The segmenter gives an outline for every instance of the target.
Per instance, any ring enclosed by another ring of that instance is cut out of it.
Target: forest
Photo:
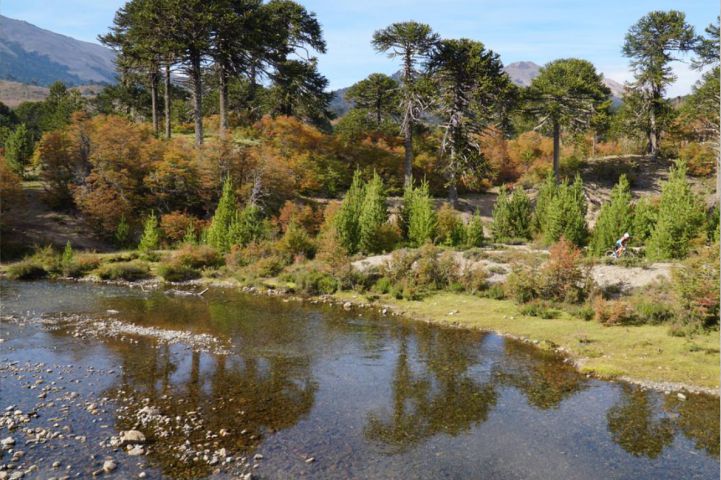
[[[652,11],[630,26],[620,46],[634,76],[620,99],[614,99],[594,64],[581,58],[562,58],[547,63],[527,88],[511,82],[499,55],[474,38],[442,38],[428,25],[408,20],[379,28],[367,42],[397,68],[396,76],[374,73],[354,84],[345,95],[352,108],[338,119],[331,112],[327,80],[318,69],[317,57],[327,50],[321,25],[315,14],[291,0],[131,0],[116,13],[112,30],[98,38],[117,52],[118,81],[89,100],[56,81],[47,100],[0,108],[2,228],[12,229],[12,210],[22,211],[23,184],[40,182],[49,209],[76,214],[110,247],[110,253],[77,251],[69,241],[63,252],[38,245],[35,254],[5,240],[3,260],[25,259],[7,268],[13,278],[96,276],[106,280],[134,280],[155,276],[171,281],[232,278],[240,283],[316,295],[350,290],[370,297],[420,300],[439,291],[463,292],[484,298],[514,300],[525,316],[541,318],[568,315],[609,325],[663,324],[673,336],[691,335],[718,327],[719,157],[719,18],[697,33],[680,11]],[[595,284],[591,271],[595,264],[642,268],[655,262],[674,262],[670,278],[629,294]],[[675,79],[671,66],[684,59],[704,74],[687,97],[668,99],[666,90]],[[608,252],[625,232],[631,232],[630,258],[609,259]],[[361,258],[386,254],[387,263],[364,271],[354,266]],[[648,191],[641,164],[661,173],[658,190]],[[472,201],[488,196],[494,200],[490,215],[484,215]],[[589,195],[601,183],[611,192],[600,200]]]

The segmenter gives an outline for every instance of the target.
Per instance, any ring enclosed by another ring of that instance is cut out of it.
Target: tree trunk
[[[224,67],[220,65],[218,69],[219,83],[219,133],[221,138],[225,138],[228,127],[227,111],[228,97],[227,75]]]
[[[406,98],[406,108],[404,126],[404,186],[408,186],[412,185],[413,179],[412,171],[413,159],[413,142],[412,138],[413,124],[413,107],[411,98]],[[409,52],[405,55],[404,70],[404,78],[406,94],[408,95],[408,91],[411,80],[412,64],[412,59]]]
[[[158,90],[159,76],[156,68],[150,75],[151,97],[152,123],[155,136],[159,136],[159,126],[158,103]]]
[[[170,65],[169,63],[165,65],[164,86],[164,104],[165,126],[165,138],[170,140],[171,136],[171,95],[170,88],[171,90],[170,73]]]
[[[649,153],[654,157],[656,157],[658,152],[658,146],[659,134],[656,115],[657,111],[658,103],[661,98],[658,88],[653,88],[652,97],[652,102],[650,106],[650,119],[649,144]]]
[[[202,106],[202,83],[201,75],[200,58],[198,57],[192,60],[191,69],[191,74],[193,86],[192,94],[193,98],[193,114],[195,126],[195,145],[199,146],[203,144]]]
[[[255,101],[257,86],[257,72],[254,58],[251,62],[249,77],[249,84],[247,101],[248,117],[251,121],[255,120],[255,113],[253,105]]]
[[[556,182],[558,183],[559,179],[559,173],[560,141],[560,125],[558,121],[554,121],[553,124],[553,171]]]
[[[450,164],[448,182],[449,180],[448,189],[448,198],[451,205],[456,209],[458,205],[457,179],[456,174],[455,153],[453,151],[451,154],[451,162]]]

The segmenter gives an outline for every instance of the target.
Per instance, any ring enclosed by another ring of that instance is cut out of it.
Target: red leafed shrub
[[[171,243],[176,243],[182,241],[190,226],[193,225],[197,231],[199,224],[199,220],[195,217],[186,213],[177,211],[161,215],[160,228],[166,240]]]
[[[588,280],[588,273],[581,265],[581,251],[572,243],[564,238],[550,247],[550,258],[541,271],[541,297],[572,303],[576,303],[583,300],[585,288]]]

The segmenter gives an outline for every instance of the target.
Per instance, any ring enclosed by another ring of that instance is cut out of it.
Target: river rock
[[[682,393],[678,393],[677,396],[678,399],[682,401],[685,401],[687,397]]]
[[[130,448],[126,453],[130,456],[134,456],[143,455],[145,452],[142,446],[140,445],[135,445],[134,447]]]
[[[3,447],[7,448],[13,446],[15,443],[15,441],[13,437],[9,436],[1,440],[0,443],[2,446]]]
[[[129,431],[124,431],[120,433],[120,437],[121,445],[134,444],[143,444],[146,442],[146,438],[144,434],[137,430],[127,430]]]
[[[346,302],[343,304],[343,308],[346,310],[350,310],[352,306],[352,303],[350,302]]]
[[[113,471],[117,468],[117,464],[112,460],[106,460],[103,464],[102,468],[105,473],[109,473]]]

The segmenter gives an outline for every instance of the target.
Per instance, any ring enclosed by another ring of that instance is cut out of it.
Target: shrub
[[[125,215],[122,215],[115,229],[113,237],[115,244],[119,247],[123,247],[127,244],[129,239],[130,227],[126,220]]]
[[[684,163],[679,161],[676,166],[671,168],[669,179],[663,183],[656,225],[647,244],[647,256],[651,259],[660,259],[683,258],[688,254],[690,241],[699,234],[704,222],[704,212],[702,203],[692,191],[686,177],[686,168]]]
[[[489,285],[488,289],[484,291],[484,296],[491,299],[500,300],[507,298],[505,292],[503,285],[496,283]]]
[[[10,279],[17,280],[33,280],[47,277],[48,273],[38,260],[27,259],[10,266],[7,271],[7,274]]]
[[[488,286],[487,282],[488,274],[481,266],[476,266],[466,265],[460,275],[459,282],[465,291],[472,294],[485,290]]]
[[[62,273],[62,257],[57,254],[51,245],[48,245],[44,247],[35,247],[35,251],[27,260],[39,265],[49,274],[53,275]]]
[[[294,278],[296,284],[297,290],[301,293],[309,295],[332,294],[338,289],[339,285],[338,281],[330,274],[316,270],[299,272]]]
[[[630,325],[638,323],[638,319],[629,303],[623,300],[606,300],[599,296],[594,299],[593,306],[595,314],[595,320],[602,324],[607,326],[620,325]]]
[[[335,216],[335,226],[337,237],[341,244],[346,250],[350,254],[356,253],[358,249],[360,240],[360,225],[359,221],[365,195],[365,188],[362,181],[360,170],[356,170],[350,187],[346,193],[339,209]]]
[[[515,302],[520,304],[529,302],[538,297],[540,288],[536,272],[532,269],[525,265],[517,264],[513,266],[512,270],[503,286],[504,295],[513,299]]]
[[[61,266],[63,274],[64,275],[68,276],[68,271],[70,266],[73,262],[74,258],[73,250],[72,249],[71,243],[68,239],[61,258]]]
[[[382,294],[386,294],[390,292],[392,288],[392,282],[386,277],[380,277],[373,286],[373,290],[377,292]]]
[[[710,175],[714,171],[717,155],[712,147],[707,144],[703,144],[691,142],[679,149],[679,159],[687,165],[689,175],[702,177]]]
[[[533,317],[538,317],[544,319],[550,319],[557,318],[559,313],[558,310],[554,309],[546,302],[535,300],[531,302],[526,304],[520,309],[520,314]]]
[[[185,244],[173,254],[173,261],[181,265],[195,269],[210,267],[220,267],[223,263],[223,259],[215,249],[207,245],[197,245]]]
[[[404,279],[411,274],[414,264],[418,257],[418,253],[405,249],[393,251],[386,265],[383,266],[381,270],[383,275],[387,277],[395,284],[399,284]]]
[[[684,319],[685,323],[704,327],[719,325],[719,243],[700,249],[698,255],[693,256],[684,261],[681,265],[674,269],[672,275],[674,292],[679,312],[679,317]]]
[[[375,171],[373,177],[366,187],[359,218],[359,237],[358,246],[359,250],[365,253],[375,253],[383,251],[383,240],[381,234],[381,230],[388,218],[383,183],[379,175]]]
[[[316,249],[316,245],[305,230],[292,222],[287,228],[285,233],[278,243],[279,250],[287,255],[291,258],[298,256],[302,256],[311,259],[315,256]]]
[[[136,261],[127,262],[108,263],[101,265],[97,271],[98,276],[102,279],[107,280],[119,280],[134,281],[144,279],[149,277],[149,269],[147,263]]]
[[[564,181],[558,188],[558,192],[549,203],[545,214],[545,222],[542,226],[545,241],[550,244],[558,241],[563,237],[579,246],[585,243],[587,232],[585,218],[587,207],[581,179],[578,175],[573,185],[569,185]]]
[[[719,228],[720,224],[720,211],[718,205],[714,205],[707,213],[706,224],[706,234],[708,242],[718,242],[720,234],[721,233]]]
[[[612,191],[610,201],[602,207],[595,225],[589,246],[589,253],[594,256],[601,256],[608,249],[613,247],[616,241],[625,232],[630,231],[633,224],[633,214],[631,202],[631,198],[630,185],[625,175],[622,175]]]
[[[229,246],[236,245],[244,246],[251,242],[260,240],[267,237],[269,228],[263,220],[261,211],[259,207],[252,203],[248,203],[240,212],[236,209],[231,222],[228,228],[226,241],[228,242]]]
[[[578,303],[584,298],[589,275],[581,269],[581,251],[570,242],[563,238],[550,248],[550,258],[541,269],[540,276],[540,293],[542,297],[570,303]]]
[[[278,255],[272,255],[261,259],[247,266],[246,271],[256,277],[265,278],[274,277],[281,273],[288,264],[287,260],[284,256]]]
[[[544,227],[546,223],[546,216],[551,202],[558,192],[558,186],[552,171],[549,171],[544,181],[539,189],[538,195],[536,199],[536,203],[533,218],[533,223],[534,229],[538,234],[543,233]]]
[[[498,242],[513,238],[530,238],[531,222],[531,204],[524,190],[519,188],[514,189],[513,193],[509,196],[505,188],[502,188],[494,206],[493,215],[493,225],[492,225],[494,240]]]
[[[232,180],[228,177],[224,182],[221,197],[219,201],[207,232],[207,243],[219,251],[224,253],[229,251],[231,246],[229,231],[231,225],[236,217],[237,211],[235,192],[234,192]]]
[[[646,197],[639,200],[635,205],[634,210],[632,232],[632,240],[642,244],[647,242],[655,228],[658,216],[658,197]]]
[[[158,224],[158,220],[154,213],[151,212],[150,216],[146,220],[144,226],[144,230],[137,249],[146,254],[158,249],[160,242],[160,230]]]
[[[485,242],[483,224],[480,215],[477,210],[469,220],[466,226],[465,237],[465,244],[467,248],[481,247]]]
[[[291,223],[295,223],[301,226],[310,234],[317,234],[323,218],[321,214],[313,209],[310,205],[301,205],[292,201],[287,200],[279,212],[275,222],[279,228],[280,232],[284,233],[286,229]]]
[[[9,167],[17,174],[22,176],[25,168],[33,154],[34,144],[33,136],[24,123],[18,126],[5,140],[5,156]]]
[[[403,211],[404,221],[406,225],[408,240],[411,246],[418,247],[429,241],[434,240],[437,222],[432,199],[429,192],[429,186],[427,181],[423,181],[419,187],[407,186],[404,192],[404,200]]]
[[[193,216],[186,213],[176,211],[162,215],[160,219],[160,229],[165,239],[171,243],[176,243],[183,242],[189,231],[194,233],[197,219]]]
[[[158,274],[167,281],[174,282],[180,282],[194,279],[199,277],[201,272],[176,260],[168,262],[162,262],[158,267]]]
[[[450,204],[445,202],[437,212],[437,226],[436,231],[437,243],[449,246],[458,246],[463,244],[465,235],[464,226],[462,221],[458,213]]]
[[[63,266],[63,275],[73,278],[79,278],[84,276],[99,266],[101,262],[99,258],[95,255],[87,255],[75,255],[71,262]]]

